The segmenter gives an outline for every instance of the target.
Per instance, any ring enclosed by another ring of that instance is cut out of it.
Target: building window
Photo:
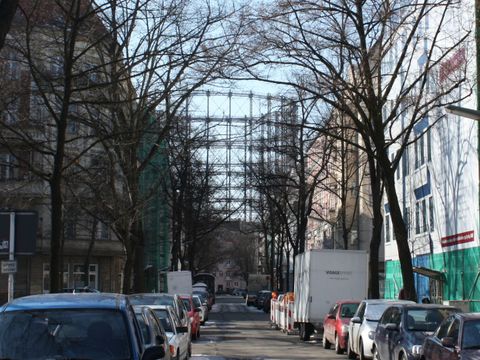
[[[223,276],[223,272],[221,270],[219,273],[220,278],[221,277]]]
[[[433,226],[435,225],[434,218],[434,208],[433,197],[430,197],[429,200],[429,218],[430,232],[433,232],[435,227]]]
[[[428,230],[427,223],[428,218],[427,209],[426,199],[425,198],[416,202],[416,206],[415,219],[416,224],[415,228],[416,230],[416,234],[424,233]]]
[[[0,154],[0,181],[14,180],[16,178],[17,168],[17,162],[15,157],[11,154]]]
[[[48,110],[46,106],[42,97],[38,95],[32,95],[30,98],[30,121],[37,123],[41,123],[45,121],[47,119],[48,115]]]
[[[385,241],[386,243],[390,242],[390,216],[388,213],[385,217]]]
[[[103,222],[98,222],[97,226],[96,227],[96,239],[103,240],[108,240],[109,238],[109,229],[108,225]]]
[[[5,123],[10,125],[18,122],[19,114],[19,99],[17,98],[8,103],[4,112],[4,119]]]
[[[50,264],[48,263],[43,263],[43,293],[49,293],[50,289]],[[63,267],[63,288],[68,288],[69,286],[69,264],[64,264]]]
[[[86,274],[85,269],[85,265],[81,264],[73,264],[73,287],[75,288],[87,286],[96,289],[98,288],[98,264],[89,264],[88,269],[88,274]],[[87,278],[84,277],[87,275]]]
[[[425,155],[424,140],[424,136],[421,136],[415,143],[415,167],[416,169],[420,168],[424,163],[425,165]]]
[[[13,53],[11,58],[5,62],[5,68],[4,66],[5,72],[5,78],[9,80],[19,80],[20,78],[20,64],[15,54],[14,55]]]
[[[70,104],[69,107],[68,112],[67,133],[72,134],[77,134],[79,129],[78,117],[79,115],[79,108],[77,104]]]
[[[65,224],[65,240],[75,240],[76,236],[76,219],[66,219]]]

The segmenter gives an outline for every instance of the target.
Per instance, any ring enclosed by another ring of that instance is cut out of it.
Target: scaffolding
[[[207,169],[215,168],[212,180],[218,190],[212,201],[215,207],[230,215],[232,220],[242,220],[246,222],[254,222],[258,220],[254,204],[258,197],[253,185],[253,169],[259,166],[271,169],[285,167],[288,161],[281,149],[287,146],[295,124],[296,112],[295,106],[292,101],[285,97],[276,97],[268,95],[257,95],[251,92],[247,93],[223,92],[206,90],[193,93],[186,108],[186,116],[189,122],[189,130],[193,136],[202,132],[206,140],[201,148],[201,158]]]

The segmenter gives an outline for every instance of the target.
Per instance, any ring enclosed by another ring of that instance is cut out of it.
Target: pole
[[[11,261],[15,260],[14,256],[15,242],[15,212],[10,212],[10,222],[9,245],[9,260]],[[13,300],[14,294],[14,275],[13,273],[9,273],[8,278],[8,300],[9,302]]]

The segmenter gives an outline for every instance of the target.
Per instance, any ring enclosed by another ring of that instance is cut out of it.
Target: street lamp
[[[480,121],[480,111],[472,109],[460,107],[458,106],[450,105],[445,107],[446,111],[446,112],[455,115],[472,119],[478,121]]]

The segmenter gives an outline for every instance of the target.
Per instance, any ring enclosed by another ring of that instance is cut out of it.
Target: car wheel
[[[200,338],[200,329],[197,330],[196,339],[198,339]]]
[[[192,352],[191,343],[189,343],[187,353],[188,351],[188,354],[187,359],[192,356]]]
[[[379,356],[378,351],[376,347],[374,347],[373,350],[373,360],[381,360],[380,358],[380,354]]]
[[[326,349],[330,349],[331,345],[331,344],[326,338],[325,331],[324,331],[322,340],[323,346]]]
[[[347,344],[347,355],[349,359],[356,359],[356,353],[351,349],[349,344]]]
[[[360,337],[359,348],[359,359],[362,360],[366,360],[364,352],[363,340]]]
[[[310,335],[308,327],[306,323],[300,323],[300,329],[299,333],[300,339],[304,341],[308,341],[310,339]]]
[[[339,342],[339,338],[337,334],[335,336],[335,350],[336,354],[343,354],[344,351],[343,350],[341,347]]]
[[[402,360],[408,360],[406,355],[403,351],[400,358]]]
[[[175,359],[176,360],[180,360],[180,353],[178,348],[177,351],[177,355]]]

